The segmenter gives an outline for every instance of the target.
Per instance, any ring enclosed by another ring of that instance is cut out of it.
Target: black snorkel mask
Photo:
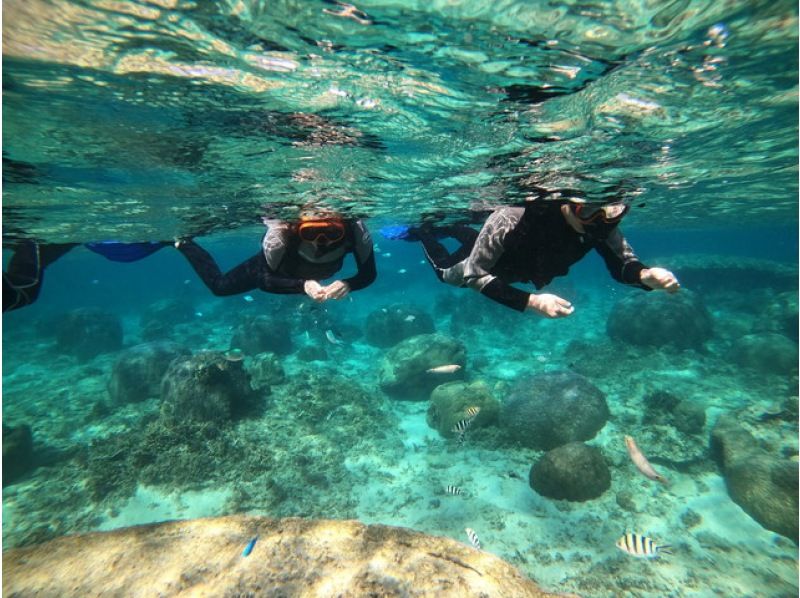
[[[570,203],[570,209],[574,215],[579,221],[588,235],[598,238],[604,238],[609,235],[629,211],[630,207],[627,203],[619,202],[607,204],[599,204],[573,203]]]

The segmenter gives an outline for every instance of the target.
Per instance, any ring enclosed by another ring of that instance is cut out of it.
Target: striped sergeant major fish
[[[617,540],[616,547],[632,556],[639,558],[658,558],[661,553],[668,554],[672,554],[669,545],[660,545],[654,542],[651,538],[635,533],[626,533]]]
[[[473,529],[469,528],[464,528],[471,545],[476,549],[481,550],[481,544],[479,539],[476,533]]]
[[[453,485],[446,485],[445,490],[446,494],[453,495],[463,495],[464,491],[460,487]]]
[[[480,407],[468,407],[466,411],[467,417],[457,422],[451,431],[457,434],[457,440],[458,444],[463,443],[466,432],[477,415],[480,411]]]

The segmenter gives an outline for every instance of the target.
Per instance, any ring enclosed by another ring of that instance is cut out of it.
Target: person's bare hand
[[[670,293],[675,293],[680,289],[680,285],[677,279],[673,273],[663,268],[655,267],[653,268],[643,269],[640,274],[640,281],[646,286],[652,289],[662,289]]]
[[[338,300],[348,296],[350,289],[348,282],[337,280],[322,288],[326,299],[334,299]]]
[[[305,293],[312,299],[317,302],[323,302],[327,298],[326,293],[324,289],[317,281],[311,280],[306,280],[303,287]]]
[[[527,309],[535,311],[548,318],[559,318],[568,316],[573,313],[574,308],[570,302],[562,298],[552,294],[531,294],[528,301]]]

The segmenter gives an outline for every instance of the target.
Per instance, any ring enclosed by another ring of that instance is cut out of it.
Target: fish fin
[[[660,545],[657,552],[660,554],[662,553],[664,554],[671,555],[675,554],[672,551],[672,546],[670,545]]]

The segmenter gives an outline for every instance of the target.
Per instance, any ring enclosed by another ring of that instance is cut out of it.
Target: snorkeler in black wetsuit
[[[597,205],[575,202],[532,202],[524,207],[505,207],[495,210],[488,218],[479,232],[464,225],[432,229],[424,227],[415,231],[436,274],[444,282],[460,287],[467,286],[506,306],[519,311],[532,310],[552,319],[572,314],[575,308],[566,300],[555,295],[529,293],[510,285],[515,282],[532,282],[537,289],[544,288],[554,277],[566,275],[570,267],[594,249],[602,256],[614,280],[646,290],[661,289],[675,293],[680,287],[674,274],[662,268],[649,268],[641,263],[617,227],[629,208],[623,203]],[[451,254],[437,239],[443,236],[455,237],[462,246]]]
[[[269,228],[262,241],[262,251],[223,274],[210,254],[193,241],[180,241],[175,244],[214,295],[232,295],[256,289],[279,294],[306,294],[317,302],[344,298],[349,292],[365,288],[375,280],[377,275],[372,240],[364,223],[359,220],[347,220],[336,215],[315,213],[301,217],[298,223],[282,221],[266,221]],[[318,281],[332,276],[342,269],[345,256],[353,252],[357,266],[357,275],[322,286]]]
[[[32,304],[37,300],[43,284],[45,269],[80,243],[43,244],[32,241],[26,241],[14,247],[14,252],[9,262],[8,269],[3,275],[3,312],[14,310]],[[131,262],[142,259],[170,243],[164,242],[123,243],[114,241],[84,243],[85,247],[109,260],[117,262]]]

